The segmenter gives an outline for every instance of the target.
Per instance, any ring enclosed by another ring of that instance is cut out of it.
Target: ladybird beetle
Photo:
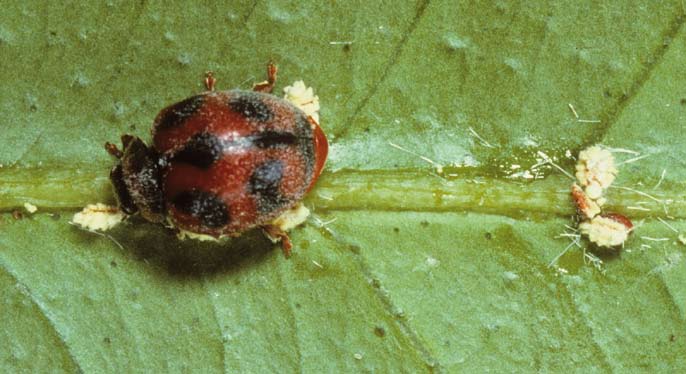
[[[281,239],[285,254],[289,256],[291,245],[287,235],[279,226],[270,223],[290,209],[294,208],[312,187],[322,171],[328,152],[328,142],[318,123],[289,101],[271,94],[276,80],[277,67],[270,63],[268,67],[268,80],[254,86],[253,91],[238,90],[214,91],[215,78],[208,72],[205,81],[207,91],[166,107],[155,118],[152,128],[152,144],[148,147],[140,138],[130,135],[121,136],[123,150],[110,143],[106,143],[105,149],[120,160],[111,170],[110,177],[120,209],[129,216],[137,213],[150,222],[167,223],[178,229],[217,238],[224,236],[237,236],[249,229],[261,227],[269,237]]]

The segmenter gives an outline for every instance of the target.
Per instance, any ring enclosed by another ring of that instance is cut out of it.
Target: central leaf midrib
[[[475,175],[473,170],[466,169],[462,174],[453,174],[448,178],[437,174],[431,169],[404,169],[400,170],[346,170],[324,173],[314,189],[304,202],[320,211],[348,210],[454,212],[466,211],[487,213],[518,217],[527,214],[545,216],[567,216],[575,213],[569,192],[572,181],[564,176],[553,174],[538,180],[518,180]],[[114,199],[106,170],[87,168],[63,169],[46,167],[0,168],[0,211],[8,212],[23,207],[24,203],[34,204],[41,210],[77,210],[90,203],[100,202],[113,203]],[[631,188],[612,188],[606,192],[608,202],[604,209],[637,218],[652,216],[661,216],[680,219],[686,217],[686,189],[681,185],[664,183],[660,191],[652,191],[647,195]]]

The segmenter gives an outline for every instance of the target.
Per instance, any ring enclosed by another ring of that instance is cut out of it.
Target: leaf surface
[[[686,153],[683,137],[686,121],[686,36],[682,1],[666,1],[655,5],[599,4],[594,2],[398,3],[344,2],[324,5],[278,1],[172,7],[160,2],[109,2],[74,5],[12,1],[0,12],[0,145],[0,288],[1,292],[0,365],[4,371],[113,372],[360,372],[469,372],[487,369],[497,372],[673,372],[686,366],[686,271],[679,234],[686,232]],[[263,78],[265,64],[272,59],[279,65],[279,89],[299,78],[314,87],[322,103],[321,119],[331,144],[330,158],[321,181],[305,202],[315,212],[306,225],[293,230],[294,256],[288,260],[256,231],[222,245],[177,240],[168,230],[133,219],[102,236],[69,226],[71,215],[88,202],[113,202],[106,171],[114,162],[101,146],[127,132],[149,140],[149,126],[160,108],[202,90],[203,72],[214,70],[219,89],[244,88]],[[582,248],[569,249],[552,268],[548,264],[571,243],[561,233],[574,224],[567,177],[541,161],[540,151],[571,172],[578,151],[597,142],[616,149],[621,174],[608,194],[608,208],[630,216],[638,226],[620,255],[603,255],[603,273],[583,261]],[[38,206],[38,212],[17,220],[9,213],[27,201]]]

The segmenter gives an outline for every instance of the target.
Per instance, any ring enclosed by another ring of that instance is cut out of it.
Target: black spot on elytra
[[[273,148],[284,147],[292,145],[298,143],[298,138],[292,133],[272,131],[267,130],[260,133],[256,135],[252,138],[252,143],[259,148]]]
[[[196,95],[179,102],[165,109],[155,123],[155,129],[162,130],[173,128],[181,125],[189,118],[193,115],[200,109],[204,102],[204,95]]]
[[[201,224],[210,228],[218,228],[226,225],[229,221],[229,213],[226,205],[219,197],[212,193],[198,190],[191,190],[182,192],[175,196],[172,201],[177,210],[183,213],[188,214],[200,220]]]
[[[228,103],[229,108],[233,111],[243,114],[246,118],[261,122],[269,121],[274,118],[274,113],[264,101],[262,95],[251,92],[240,92],[231,98]]]
[[[172,156],[171,161],[176,162],[183,162],[201,168],[207,168],[210,166],[221,157],[223,149],[221,142],[217,137],[209,133],[199,133],[190,138],[186,144],[182,149]]]
[[[259,212],[265,214],[274,211],[284,204],[286,200],[281,194],[279,190],[283,174],[283,163],[279,160],[268,160],[256,167],[253,172],[249,181],[248,190],[256,196],[257,206]]]

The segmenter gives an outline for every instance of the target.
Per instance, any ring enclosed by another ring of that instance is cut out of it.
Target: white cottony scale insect
[[[601,208],[605,201],[603,193],[613,182],[618,172],[611,151],[597,146],[592,146],[580,152],[575,175],[579,184],[573,183],[571,190],[571,195],[583,220],[579,225],[580,234],[587,236],[590,241],[601,247],[611,248],[620,246],[625,242],[633,228],[631,221],[623,215],[615,213],[602,213]]]
[[[596,200],[602,196],[603,190],[610,186],[618,173],[612,153],[608,150],[597,146],[592,146],[580,152],[575,175],[581,185],[590,199]]]
[[[624,216],[617,214],[606,214],[597,216],[591,220],[580,223],[579,229],[582,234],[588,236],[589,240],[601,247],[617,247],[623,244],[627,239],[629,234],[633,228],[633,224]]]

